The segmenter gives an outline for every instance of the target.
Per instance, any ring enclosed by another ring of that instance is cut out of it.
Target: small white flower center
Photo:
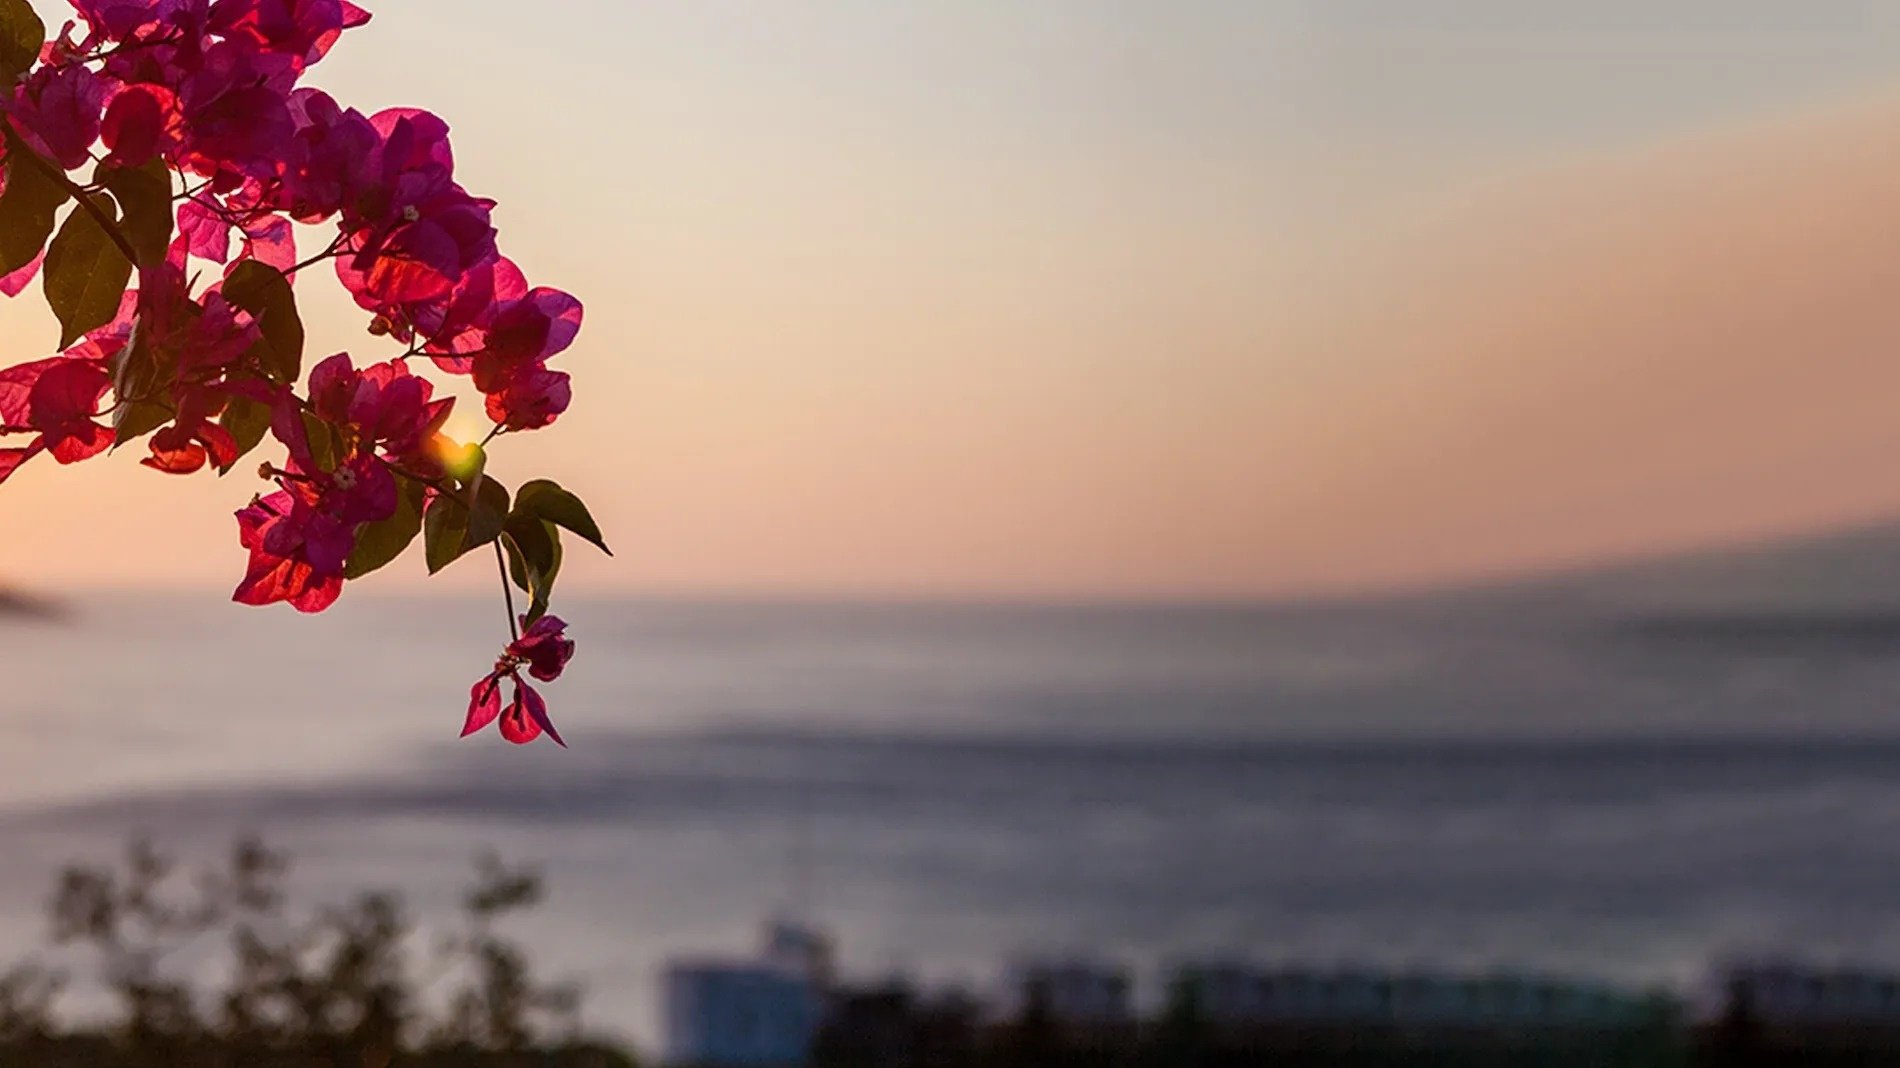
[[[415,205],[409,205],[404,207],[402,214],[405,221],[411,223],[417,222],[420,218],[420,211]]]
[[[353,489],[357,483],[357,477],[353,472],[345,467],[334,472],[333,478],[338,488],[347,491]]]

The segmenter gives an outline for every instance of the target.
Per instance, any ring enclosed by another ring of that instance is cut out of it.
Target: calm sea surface
[[[760,919],[794,905],[835,931],[848,970],[990,981],[1012,954],[1084,950],[1146,968],[1191,954],[1377,964],[1550,968],[1643,982],[1691,979],[1714,952],[1782,949],[1900,967],[1900,625],[1881,617],[1634,619],[1526,609],[1055,609],[760,606],[599,602],[566,606],[582,651],[549,700],[573,749],[457,739],[463,693],[494,657],[501,612],[490,603],[354,599],[316,620],[208,602],[144,598],[116,608],[88,599],[65,625],[1,624],[0,937],[24,951],[43,933],[39,907],[62,860],[109,857],[128,834],[147,831],[186,856],[212,857],[233,832],[254,828],[295,851],[310,895],[373,884],[405,890],[424,918],[439,919],[480,847],[544,865],[553,898],[524,928],[547,971],[584,981],[592,1023],[651,1040],[657,966],[667,954],[744,952]]]

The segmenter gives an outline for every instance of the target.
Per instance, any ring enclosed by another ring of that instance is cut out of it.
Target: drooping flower
[[[561,618],[551,615],[545,615],[523,629],[522,636],[506,647],[506,655],[526,665],[531,676],[548,683],[557,680],[575,651],[575,643],[565,636],[566,624]]]
[[[462,734],[464,738],[499,720],[499,731],[506,740],[517,745],[530,743],[544,733],[563,748],[567,746],[549,717],[545,701],[534,687],[520,678],[521,668],[540,681],[556,680],[575,650],[573,641],[565,637],[565,623],[556,617],[546,616],[525,627],[522,634],[507,646],[492,671],[473,685]],[[512,684],[512,699],[504,708],[499,691],[504,678]]]

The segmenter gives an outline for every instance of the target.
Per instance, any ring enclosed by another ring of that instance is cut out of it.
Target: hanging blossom
[[[338,601],[346,585],[388,564],[420,537],[431,573],[491,545],[508,605],[511,641],[471,695],[464,735],[497,721],[508,741],[561,740],[531,679],[554,682],[575,651],[564,622],[547,612],[566,534],[608,548],[584,503],[557,483],[539,478],[510,490],[488,473],[488,448],[498,437],[552,426],[572,403],[571,376],[551,363],[577,340],[583,305],[566,291],[534,284],[496,245],[495,203],[459,183],[447,122],[427,110],[400,107],[365,115],[303,81],[346,32],[369,22],[369,12],[347,0],[70,0],[74,15],[49,36],[27,0],[0,0],[0,293],[12,298],[39,281],[63,332],[56,355],[0,369],[0,484],[40,456],[65,466],[138,443],[144,465],[163,474],[228,473],[268,441],[280,457],[256,468],[272,487],[236,511],[238,543],[249,559],[233,600],[318,613]],[[294,288],[309,270],[325,263],[364,315],[368,336],[394,353],[368,362],[340,352],[304,369],[304,332]],[[457,442],[445,430],[459,399],[417,368],[466,384],[492,428],[481,442]],[[328,231],[325,247],[299,252],[295,223]],[[517,615],[513,587],[529,599]]]

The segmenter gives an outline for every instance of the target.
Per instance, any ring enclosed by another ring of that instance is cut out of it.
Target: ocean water
[[[0,946],[24,953],[43,935],[42,905],[62,861],[110,858],[129,834],[146,833],[185,857],[212,858],[233,833],[253,829],[297,853],[299,893],[320,897],[367,885],[402,889],[425,921],[441,920],[478,849],[541,864],[552,889],[549,905],[521,927],[545,971],[584,983],[590,1024],[650,1043],[656,1035],[656,971],[667,956],[746,952],[762,919],[789,907],[833,931],[847,972],[866,977],[901,971],[983,987],[1019,954],[1080,952],[1128,962],[1153,994],[1158,966],[1192,956],[1371,965],[1547,969],[1638,983],[1689,983],[1716,954],[1777,951],[1900,967],[1900,625],[1882,614],[1664,616],[1513,602],[1306,608],[1017,608],[581,602],[565,606],[581,653],[548,697],[572,749],[457,738],[466,688],[492,661],[504,620],[489,602],[355,598],[314,620],[202,600],[95,597],[62,624],[1,623]]]

